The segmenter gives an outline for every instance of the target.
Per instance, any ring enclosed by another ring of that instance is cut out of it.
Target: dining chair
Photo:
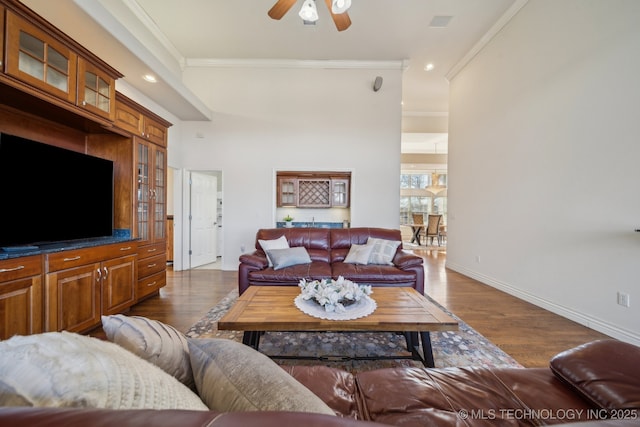
[[[440,246],[441,242],[440,226],[440,222],[442,218],[442,214],[434,215],[429,214],[427,224],[425,235],[425,243],[426,245],[430,238],[430,244],[433,245],[433,239],[436,238],[439,246]]]

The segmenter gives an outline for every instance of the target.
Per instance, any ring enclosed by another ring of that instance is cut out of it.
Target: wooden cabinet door
[[[100,323],[101,307],[100,300],[101,280],[101,263],[96,263],[50,273],[46,275],[46,290],[45,331],[58,331],[65,330],[75,332],[83,332],[96,326]]]
[[[332,190],[332,207],[349,207],[350,199],[349,201],[350,180],[343,178],[334,178],[331,180]]]
[[[115,125],[137,136],[143,136],[143,116],[141,112],[130,106],[121,102],[116,101],[115,106]]]
[[[144,116],[143,119],[143,136],[150,141],[162,147],[167,147],[167,128],[163,125],[152,119],[148,117]]]
[[[0,60],[0,72],[4,72],[5,68],[4,67],[5,63],[4,58],[5,51],[4,47],[5,27],[5,15],[6,11],[4,7],[0,5]]]
[[[154,113],[150,112],[120,93],[116,93],[114,121],[116,126],[131,133],[132,135],[143,138],[161,147],[167,148],[168,130],[170,123],[164,122],[162,118],[154,118]]]
[[[0,341],[15,335],[25,335],[39,333],[43,331],[43,322],[42,313],[43,309],[42,274],[42,257],[38,255],[30,257],[0,261]]]
[[[78,106],[99,115],[111,120],[115,119],[115,80],[102,71],[97,67],[80,57],[78,60],[78,81],[77,85],[78,97]]]
[[[133,305],[136,300],[137,275],[136,270],[136,256],[129,256],[106,261],[101,264],[102,290],[102,315],[108,315],[115,314],[124,310]]]
[[[136,235],[139,239],[139,245],[152,244],[160,241],[165,242],[166,238],[166,181],[167,177],[166,166],[167,162],[165,149],[140,138],[134,138],[135,150],[135,166],[136,170],[135,197]]]
[[[20,279],[0,284],[0,340],[7,339],[14,335],[28,335],[42,332],[42,275],[33,277]]]
[[[76,97],[77,54],[71,50],[65,45],[34,25],[10,11],[6,11],[6,73],[30,85],[75,105]]]
[[[298,202],[298,197],[297,182],[298,182],[296,178],[283,177],[279,177],[277,181],[277,206],[279,207],[296,206]]]

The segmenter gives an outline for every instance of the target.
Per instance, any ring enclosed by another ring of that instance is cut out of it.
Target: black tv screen
[[[2,186],[0,207],[0,247],[39,246],[49,243],[112,236],[113,232],[113,165],[112,161],[3,133],[0,136],[0,185]]]

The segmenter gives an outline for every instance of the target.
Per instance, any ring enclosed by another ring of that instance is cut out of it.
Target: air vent
[[[434,16],[431,21],[429,25],[429,27],[434,28],[444,28],[448,26],[453,16]]]

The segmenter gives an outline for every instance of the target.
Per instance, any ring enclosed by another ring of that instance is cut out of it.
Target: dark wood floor
[[[446,253],[422,249],[417,249],[415,253],[425,258],[426,292],[526,367],[546,367],[551,357],[561,351],[592,340],[606,338],[607,336],[504,293],[470,278],[445,268]],[[170,324],[184,332],[221,299],[237,286],[237,272],[201,269],[175,272],[170,269],[168,273],[167,285],[159,294],[138,304],[127,314],[143,316]]]

